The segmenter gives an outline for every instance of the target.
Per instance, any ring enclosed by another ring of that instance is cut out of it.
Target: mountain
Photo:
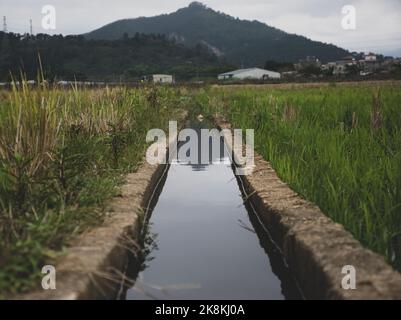
[[[241,20],[213,10],[198,2],[193,2],[188,6],[170,14],[165,14],[153,17],[143,17],[132,19],[119,20],[84,35],[90,39],[119,39],[125,32],[131,37],[138,33],[164,34],[178,42],[191,46],[200,43],[206,46],[218,56],[223,56],[229,61],[238,65],[251,66],[263,66],[268,59],[283,62],[294,62],[307,56],[315,56],[325,62],[338,59],[348,54],[348,51],[330,44],[310,40],[305,37],[285,32],[257,21]]]
[[[135,80],[146,74],[161,73],[170,73],[175,75],[178,80],[185,80],[195,77],[215,77],[219,73],[225,72],[234,67],[224,64],[204,46],[200,45],[190,48],[170,40],[163,35],[151,35],[137,34],[133,38],[123,37],[117,40],[89,40],[81,36],[68,36],[39,34],[35,36],[0,32],[0,81],[10,81],[10,73],[17,77],[22,70],[29,79],[35,79],[40,67],[39,63],[38,54],[40,55],[46,79],[60,78],[65,80],[124,81]]]

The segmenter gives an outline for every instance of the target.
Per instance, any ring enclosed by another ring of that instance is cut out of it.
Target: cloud
[[[330,1],[312,0],[247,0],[203,0],[205,4],[212,8],[242,19],[257,20],[291,33],[301,34],[312,39],[335,44],[351,50],[362,51],[371,51],[387,53],[401,52],[401,0],[334,0]],[[57,10],[57,29],[54,33],[73,34],[78,34],[87,32],[118,19],[148,16],[172,12],[189,4],[192,0],[84,0],[2,0],[0,4],[0,15],[6,15],[9,31],[24,32],[29,31],[29,19],[33,18],[34,32],[41,32],[41,9],[44,4],[53,4]],[[357,30],[347,31],[341,28],[341,7],[349,4],[354,5],[357,13]]]
[[[306,35],[311,38],[316,40],[333,43],[351,50],[362,51],[378,51],[386,52],[401,49],[401,2],[395,1],[356,0],[348,2],[355,6],[356,12],[357,27],[356,30],[344,30],[341,26],[342,15],[341,11],[342,5],[335,7],[331,6],[332,13],[324,15],[313,15],[308,12],[294,12],[284,13],[272,19],[271,23],[276,26],[289,32]]]

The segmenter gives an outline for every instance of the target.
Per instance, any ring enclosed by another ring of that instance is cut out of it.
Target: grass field
[[[226,115],[235,128],[255,129],[256,150],[271,163],[281,178],[304,197],[316,203],[328,216],[341,223],[369,248],[386,256],[389,262],[401,271],[401,84],[386,84],[379,85],[365,84],[349,86],[327,85],[319,87],[288,86],[284,87],[246,86],[204,88],[191,93],[182,88],[148,87],[133,89],[122,88],[90,90],[73,88],[62,90],[44,85],[34,89],[24,86],[0,94],[0,296],[27,291],[41,279],[40,267],[58,259],[73,236],[103,221],[103,206],[106,200],[116,194],[125,174],[136,170],[142,161],[146,147],[145,139],[147,131],[152,128],[166,128],[169,120],[174,120],[179,109],[189,107],[192,115],[218,113]]]
[[[53,261],[63,254],[63,248],[71,237],[91,226],[101,223],[103,217],[102,204],[116,193],[125,173],[136,170],[142,161],[145,153],[147,131],[152,128],[165,128],[182,101],[177,90],[160,87],[128,90],[124,89],[85,90],[74,88],[62,90],[45,86],[31,90],[25,83],[21,88],[0,92],[0,296],[29,290],[34,283],[40,283],[42,266]]]
[[[208,106],[209,112],[218,112],[226,115],[235,128],[255,128],[255,143],[257,151],[271,163],[281,178],[304,197],[318,204],[325,213],[337,222],[341,223],[369,248],[386,256],[389,262],[400,270],[401,264],[401,85],[388,85],[376,86],[360,84],[359,86],[339,86],[333,85],[317,88],[290,87],[286,88],[248,87],[214,88],[199,95],[198,103]]]

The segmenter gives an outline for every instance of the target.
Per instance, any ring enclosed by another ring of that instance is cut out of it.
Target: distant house
[[[367,61],[377,61],[377,56],[375,54],[371,53],[364,55],[364,60]]]
[[[249,68],[247,69],[242,69],[236,70],[218,75],[218,79],[221,80],[237,79],[238,80],[245,80],[249,79],[254,80],[277,79],[281,79],[281,74],[277,72],[266,70],[259,68]]]
[[[347,73],[347,64],[339,63],[335,65],[333,71],[333,75],[337,76],[342,75],[346,75]]]
[[[154,83],[173,84],[174,82],[174,78],[172,75],[160,74],[154,74],[149,76],[145,76],[142,78],[146,81],[151,81]]]
[[[340,60],[332,62],[330,62],[326,64],[321,66],[321,69],[324,71],[331,70],[329,69],[333,70],[333,75],[338,76],[342,75],[346,75],[348,72],[348,68],[352,66],[356,66],[358,63],[354,57],[352,56],[345,56]]]
[[[382,61],[378,59],[377,55],[373,54],[374,53],[364,54],[364,59],[360,60],[359,63],[362,70],[360,71],[362,71],[361,75],[368,75],[374,73],[375,73],[381,70],[383,62]]]

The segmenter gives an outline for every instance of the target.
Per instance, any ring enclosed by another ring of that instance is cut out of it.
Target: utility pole
[[[6,16],[3,16],[3,32],[5,32],[6,34],[7,30],[7,23]]]
[[[32,23],[32,19],[30,19],[30,35],[33,35],[33,28]]]

